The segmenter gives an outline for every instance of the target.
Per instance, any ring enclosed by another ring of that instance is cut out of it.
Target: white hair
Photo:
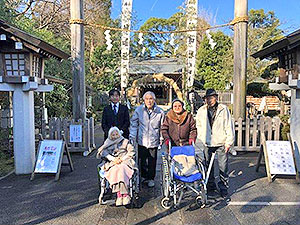
[[[112,132],[117,131],[121,137],[123,133],[123,131],[118,129],[118,127],[111,127],[109,130],[108,134],[108,138],[111,139],[111,136]]]
[[[155,94],[151,91],[146,91],[148,92],[144,93],[143,98],[144,101],[146,99],[144,98],[148,95],[151,95],[154,100],[156,100],[156,98]]]

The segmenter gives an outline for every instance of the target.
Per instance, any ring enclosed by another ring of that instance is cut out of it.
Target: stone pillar
[[[34,115],[34,91],[29,91],[25,92],[20,88],[15,88],[13,95],[13,121],[14,125],[13,129],[14,143],[14,152],[15,174],[28,174],[32,172],[34,167],[35,159],[35,152]]]

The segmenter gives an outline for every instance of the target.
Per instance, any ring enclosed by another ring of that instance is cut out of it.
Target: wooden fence
[[[251,119],[247,118],[246,121],[240,118],[234,122],[235,124],[235,147],[234,147],[236,151],[259,151],[262,140],[262,135],[264,132],[266,136],[266,140],[279,140],[280,136],[280,128],[281,122],[279,118],[277,117],[272,118],[268,117],[260,117],[258,120],[257,118]]]
[[[43,139],[61,139],[65,138],[66,144],[70,152],[85,152],[85,151],[89,152],[95,148],[94,127],[94,118],[91,117],[90,119],[86,119],[85,121],[80,120],[76,122],[74,121],[76,120],[57,118],[52,118],[50,119],[48,124],[46,124],[46,120],[42,122],[42,127],[41,132]],[[82,142],[71,142],[70,139],[70,125],[81,125],[82,127]]]
[[[13,126],[13,113],[12,109],[8,109],[10,108],[6,109],[1,109],[0,112],[0,127],[3,128],[12,128]]]

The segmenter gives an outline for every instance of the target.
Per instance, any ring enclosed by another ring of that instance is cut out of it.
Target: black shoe
[[[226,198],[228,197],[228,193],[227,190],[221,190],[220,193],[221,197],[225,199]]]
[[[207,189],[207,191],[210,192],[217,192],[218,190],[216,186],[209,186],[208,184]]]

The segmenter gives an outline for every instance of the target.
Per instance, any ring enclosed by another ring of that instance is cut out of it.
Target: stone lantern
[[[47,58],[54,58],[60,61],[64,59],[68,59],[70,56],[51,45],[33,36],[10,25],[4,21],[0,20],[0,91],[8,91],[13,92],[13,126],[14,148],[15,174],[28,174],[32,172],[35,160],[35,144],[34,121],[34,92],[49,92],[53,90],[53,86],[48,84],[48,80],[44,78],[44,63]]]

